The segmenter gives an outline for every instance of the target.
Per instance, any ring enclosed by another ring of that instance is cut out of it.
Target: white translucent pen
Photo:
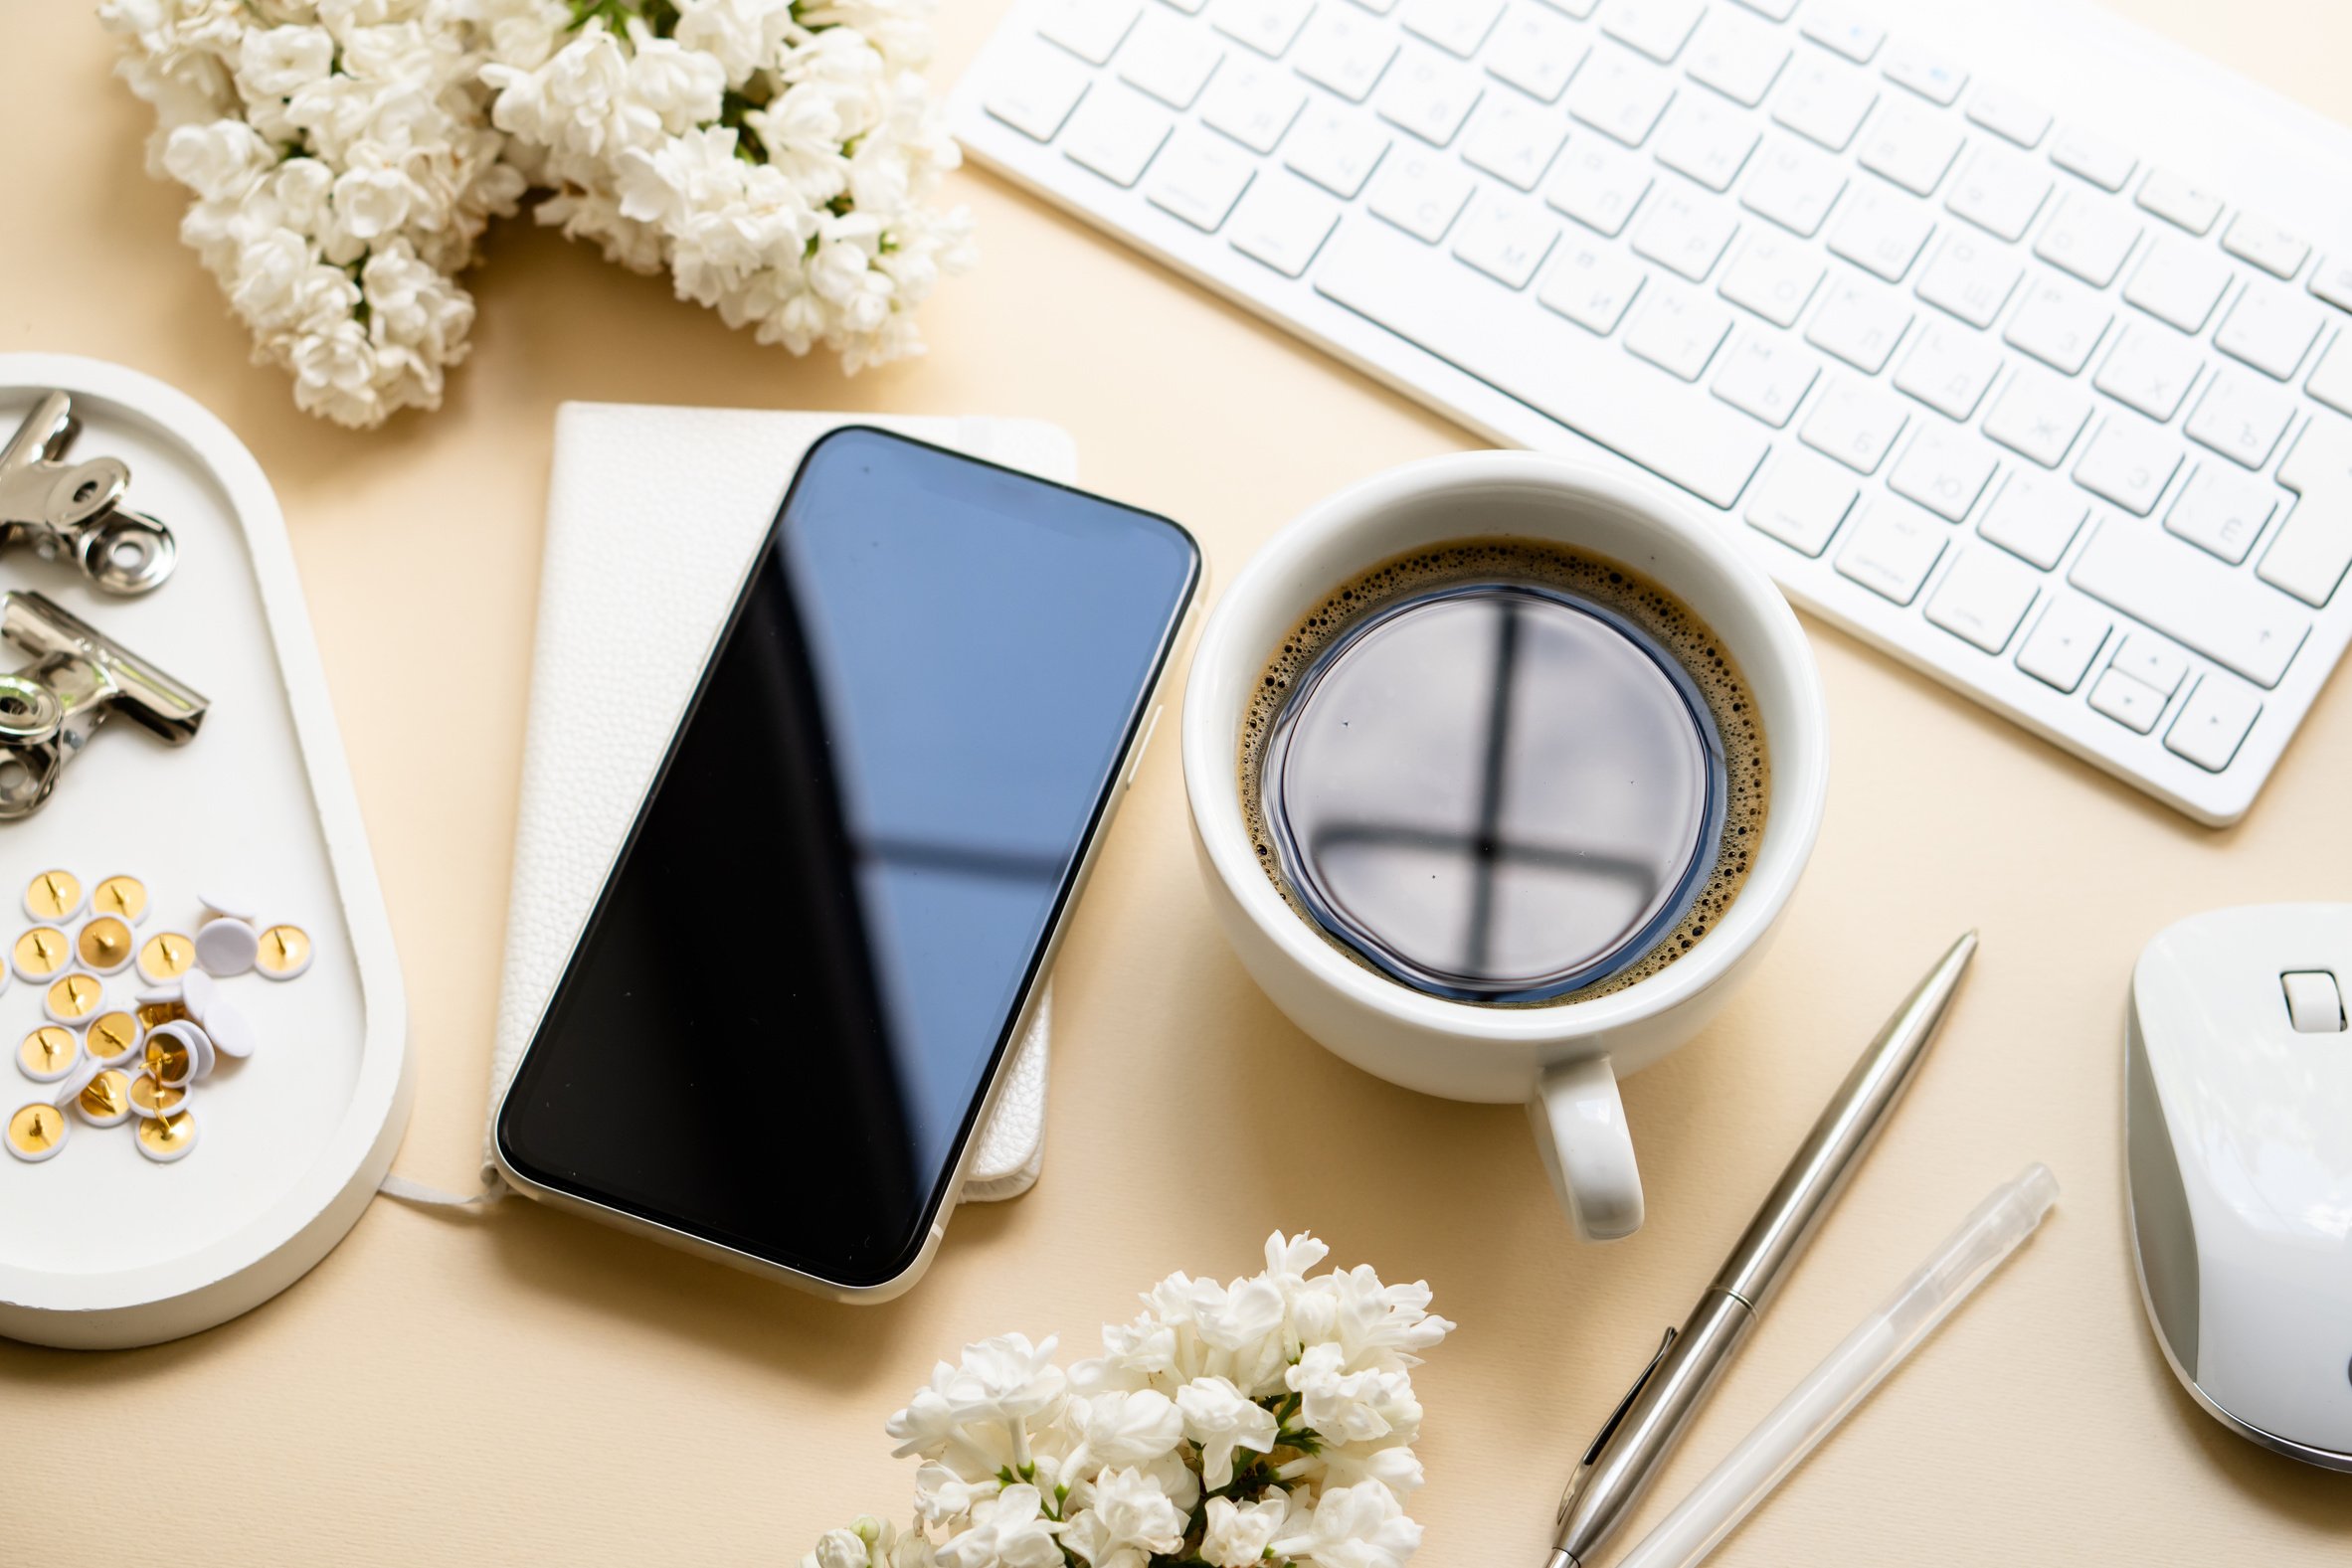
[[[1659,1525],[1621,1560],[1617,1568],[1686,1568],[1701,1561],[1924,1338],[2035,1230],[2058,1196],[2058,1183],[2049,1168],[2038,1162],[1993,1192],[1901,1287],[1823,1360]]]

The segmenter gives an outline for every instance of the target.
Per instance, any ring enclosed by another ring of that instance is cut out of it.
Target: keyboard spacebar
[[[1741,417],[1697,389],[1637,360],[1621,347],[1550,316],[1526,295],[1508,292],[1452,258],[1366,217],[1352,217],[1328,250],[1314,280],[1317,291],[1595,441],[1722,508],[1730,507],[1769,449],[1769,441]]]

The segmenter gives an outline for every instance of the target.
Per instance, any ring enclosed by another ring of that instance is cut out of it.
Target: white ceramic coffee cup
[[[1295,1024],[1344,1059],[1403,1087],[1461,1101],[1527,1103],[1546,1169],[1579,1234],[1593,1241],[1629,1235],[1643,1221],[1642,1185],[1616,1083],[1685,1042],[1711,1019],[1761,954],[1796,885],[1819,830],[1827,783],[1824,703],[1810,646],[1781,594],[1715,521],[1666,488],[1567,460],[1492,450],[1431,459],[1382,473],[1325,501],[1285,527],[1236,577],[1209,619],[1190,667],[1181,726],[1183,767],[1198,859],[1221,925],[1252,977]],[[1418,992],[1354,960],[1292,909],[1261,866],[1245,826],[1236,757],[1245,706],[1280,641],[1322,597],[1372,565],[1436,542],[1510,535],[1553,541],[1631,567],[1679,598],[1716,632],[1751,685],[1769,754],[1771,791],[1762,841],[1727,914],[1684,957],[1642,981],[1593,1000],[1531,1008],[1484,1007]]]

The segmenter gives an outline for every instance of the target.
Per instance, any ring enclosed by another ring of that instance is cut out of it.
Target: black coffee
[[[1584,1000],[1654,973],[1695,945],[1734,898],[1764,823],[1770,770],[1750,691],[1719,641],[1682,604],[1637,574],[1595,557],[1526,540],[1473,540],[1400,557],[1341,586],[1296,626],[1267,670],[1243,722],[1240,765],[1245,813],[1261,861],[1293,907],[1357,959],[1416,989],[1491,1005]]]

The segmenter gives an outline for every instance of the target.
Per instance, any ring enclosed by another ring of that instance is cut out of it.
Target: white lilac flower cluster
[[[1455,1325],[1430,1313],[1427,1284],[1385,1286],[1368,1266],[1308,1277],[1329,1250],[1310,1236],[1269,1238],[1264,1272],[1226,1285],[1175,1273],[1144,1296],[1144,1313],[1103,1331],[1106,1354],[1065,1371],[1053,1363],[1054,1341],[1009,1334],[966,1347],[960,1364],[943,1363],[887,1425],[901,1456],[920,1456],[913,1522],[904,1532],[868,1516],[822,1537],[802,1568],[1400,1568],[1422,1538],[1403,1503],[1424,1478],[1413,1449],[1422,1419],[1409,1371]]]
[[[180,228],[254,335],[257,359],[289,371],[299,407],[352,427],[372,427],[403,407],[438,408],[447,369],[463,359],[474,307],[455,276],[475,260],[484,228],[540,191],[536,215],[639,270],[671,269],[679,294],[802,354],[820,341],[855,369],[921,351],[911,314],[942,274],[969,263],[969,216],[925,205],[957,155],[922,85],[931,0],[99,0],[100,21],[125,41],[120,73],[157,113],[149,169],[182,183],[195,198]]]

